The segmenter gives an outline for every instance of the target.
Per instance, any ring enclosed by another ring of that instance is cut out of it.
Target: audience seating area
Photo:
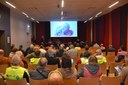
[[[107,63],[106,64],[102,64],[100,65],[102,72],[103,76],[102,74],[101,78],[82,78],[81,76],[79,80],[78,80],[75,78],[68,79],[64,79],[64,85],[120,85],[120,83],[121,77],[119,76],[114,76],[115,69],[114,67],[118,65],[122,66],[123,64],[122,62],[118,63],[117,64],[114,60],[115,56],[115,52],[107,52],[109,53],[104,53],[105,56],[107,60]],[[6,80],[6,85],[22,85],[26,85],[26,80],[24,79],[20,79],[22,80]],[[48,85],[48,81],[47,79],[43,80],[36,80],[30,79],[30,85]],[[80,58],[78,57],[79,58],[74,58],[74,62],[75,62],[73,65],[73,67],[76,67],[79,74],[81,68],[84,67],[84,64],[78,64],[77,66],[77,60]],[[4,73],[3,74],[5,73],[5,69],[9,66],[5,65],[0,65],[0,73]],[[58,67],[58,65],[47,65],[46,68],[53,70],[57,69]],[[39,65],[29,65],[28,70],[33,69],[37,69],[35,68]],[[3,79],[4,78],[0,78],[0,85],[5,85],[4,83],[5,83]],[[90,48],[89,51],[93,53],[97,50],[96,49]],[[125,85],[128,85],[128,76],[125,82]],[[107,70],[109,70],[109,74],[110,75],[106,76],[107,74]],[[30,62],[25,58],[23,59],[28,62]],[[78,53],[82,53],[84,50],[83,48],[81,52]],[[60,58],[59,58],[60,60],[62,59]],[[114,75],[111,75],[112,74]]]

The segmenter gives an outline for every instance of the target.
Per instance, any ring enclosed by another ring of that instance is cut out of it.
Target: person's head
[[[101,42],[100,46],[103,47],[103,44]]]
[[[74,45],[72,43],[69,47],[70,49],[74,48]]]
[[[66,46],[63,44],[64,43],[60,44],[60,49],[62,49]]]
[[[14,53],[17,51],[18,51],[18,49],[14,47],[15,48],[12,48],[11,52],[15,52]]]
[[[20,55],[19,57],[16,53],[15,55],[13,55],[12,59],[11,57],[12,65],[18,66],[21,60]]]
[[[62,63],[61,61],[62,68],[71,68],[72,67],[71,58],[68,54],[69,53],[64,52],[63,56],[62,57]]]
[[[19,45],[19,49],[22,49],[23,47],[23,45]]]
[[[85,45],[85,50],[88,50],[89,48],[89,46],[87,45]]]
[[[98,63],[97,58],[93,55],[91,55],[88,59],[88,63],[90,64],[97,65]]]
[[[40,47],[39,46],[35,46],[33,49],[36,55],[37,53],[37,56],[40,52]]]
[[[112,45],[110,43],[109,48],[112,48]]]
[[[0,49],[0,56],[4,56],[4,50],[2,49]]]
[[[47,65],[48,61],[45,57],[42,57],[39,61],[39,63],[38,61],[39,66],[44,67]]]
[[[16,51],[15,54],[16,54],[20,57],[24,57],[24,55],[22,51]]]
[[[33,43],[32,45],[31,43],[29,47],[31,48],[29,49],[31,49],[35,48],[34,47]]]
[[[48,85],[63,85],[63,79],[62,75],[59,71],[55,70],[56,71],[51,71],[48,76]]]
[[[101,49],[97,49],[96,52],[97,55],[101,55],[102,53]]]

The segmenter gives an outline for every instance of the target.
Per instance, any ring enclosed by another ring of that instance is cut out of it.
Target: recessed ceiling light
[[[38,23],[39,23],[39,21],[35,21]]]
[[[118,1],[114,3],[109,6],[108,8],[111,8],[119,3],[119,1]]]
[[[92,17],[90,18],[88,19],[91,20],[94,18]]]
[[[36,20],[33,18],[31,18],[31,20]]]
[[[102,12],[102,11],[98,13],[97,13],[95,17],[98,17]]]
[[[86,21],[88,20],[84,21],[84,23],[88,22]]]
[[[61,15],[63,15],[63,13],[65,12],[61,11]]]
[[[64,0],[62,0],[61,3],[61,7],[64,7]]]
[[[7,1],[5,1],[5,3],[14,8],[15,8],[17,7],[13,5]]]

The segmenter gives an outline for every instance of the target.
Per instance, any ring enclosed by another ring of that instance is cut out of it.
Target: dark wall
[[[125,50],[128,50],[128,48],[126,48],[127,46],[127,42],[128,44],[127,39],[128,39],[126,35],[128,34],[127,28],[127,24],[128,20],[127,22],[128,8],[128,4],[125,4],[125,5],[116,9],[109,13],[98,18],[94,20],[96,25],[96,42],[100,43],[98,44],[103,43],[107,48],[109,44],[112,44],[114,48],[118,49],[121,45],[123,45]],[[111,41],[111,42],[108,41],[112,40]]]
[[[7,42],[7,37],[9,37],[8,40],[9,38],[9,42],[10,40],[10,9],[0,3],[0,32],[1,30],[0,34],[1,32],[2,34],[0,37],[2,38],[0,42],[1,43],[3,43],[1,47],[0,45],[0,49],[1,48],[5,50],[6,57],[10,51],[10,43]],[[3,38],[3,36],[4,36],[4,37]],[[4,45],[4,46],[3,47],[3,45]]]

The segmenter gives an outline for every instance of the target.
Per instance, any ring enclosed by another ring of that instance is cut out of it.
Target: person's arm
[[[27,72],[24,72],[23,78],[26,78],[27,83],[29,83],[29,74],[28,76]]]
[[[81,76],[82,78],[84,74],[84,68],[82,68],[80,72],[77,76],[78,80]]]

